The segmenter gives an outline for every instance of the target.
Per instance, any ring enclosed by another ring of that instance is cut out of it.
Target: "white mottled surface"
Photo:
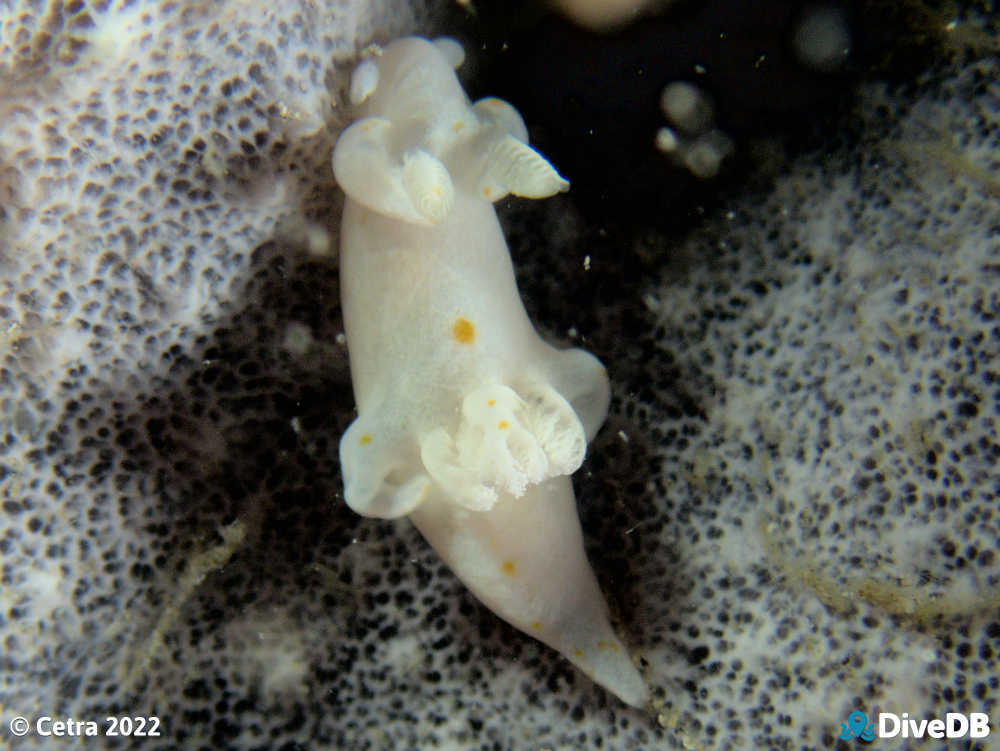
[[[685,447],[670,438],[651,451],[663,458],[665,498],[687,522],[663,532],[677,553],[676,583],[666,608],[639,606],[645,629],[681,651],[704,645],[710,652],[696,668],[679,669],[669,651],[653,650],[666,681],[690,680],[708,695],[690,704],[668,694],[668,704],[679,708],[678,727],[703,743],[713,719],[722,736],[734,682],[743,689],[736,714],[745,726],[730,739],[735,749],[767,736],[816,743],[854,708],[942,718],[945,711],[987,711],[996,707],[1000,522],[997,516],[1000,401],[1000,284],[997,189],[1000,101],[994,64],[983,63],[928,83],[913,104],[872,89],[866,93],[860,142],[820,160],[797,165],[762,199],[735,206],[679,250],[685,268],[669,272],[651,299],[663,346],[676,359],[677,381],[705,413]],[[900,122],[879,122],[882,103]],[[693,637],[686,624],[707,624]],[[747,692],[751,673],[759,682]]]

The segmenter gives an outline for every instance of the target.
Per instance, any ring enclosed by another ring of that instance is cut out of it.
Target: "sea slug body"
[[[349,92],[360,118],[340,135],[333,157],[334,174],[347,196],[341,229],[342,305],[358,416],[341,439],[340,454],[347,503],[359,514],[385,518],[408,516],[475,596],[511,624],[557,649],[594,680],[631,705],[641,706],[647,699],[646,686],[610,624],[607,607],[585,554],[570,476],[581,465],[587,444],[605,420],[610,396],[607,374],[598,359],[579,349],[560,350],[542,341],[532,325],[519,298],[509,254],[492,202],[508,194],[542,198],[568,189],[568,183],[528,143],[524,122],[511,104],[492,98],[470,103],[453,70],[464,55],[455,41],[412,38],[397,39],[358,67]]]

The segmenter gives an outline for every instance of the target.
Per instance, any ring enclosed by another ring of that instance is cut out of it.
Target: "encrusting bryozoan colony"
[[[509,194],[543,198],[568,189],[568,183],[529,145],[522,117],[507,102],[488,98],[471,105],[452,69],[463,57],[454,40],[399,39],[357,68],[350,92],[361,118],[341,135],[333,155],[334,174],[347,195],[342,225],[341,252],[342,305],[358,416],[342,437],[340,452],[347,503],[360,514],[385,518],[408,516],[471,591],[503,619],[560,651],[589,676],[631,705],[642,705],[648,696],[645,684],[609,623],[607,607],[585,555],[570,477],[582,462],[587,444],[604,421],[609,403],[609,383],[602,363],[581,349],[559,350],[542,341],[530,323],[517,292],[510,256],[491,202]]]

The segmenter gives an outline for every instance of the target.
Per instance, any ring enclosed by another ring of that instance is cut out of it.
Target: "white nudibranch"
[[[511,624],[557,649],[585,673],[629,704],[641,707],[649,696],[642,678],[610,624],[607,605],[585,555],[570,476],[582,463],[586,447],[606,417],[611,394],[605,369],[595,357],[579,349],[560,350],[544,342],[533,328],[518,295],[509,253],[492,204],[506,194],[542,198],[568,189],[568,183],[527,141],[527,129],[515,107],[492,97],[471,105],[453,70],[464,55],[454,40],[396,40],[357,68],[350,93],[360,118],[342,133],[333,153],[333,172],[347,196],[341,228],[342,306],[358,415],[339,445],[346,503],[359,514],[384,518],[408,517],[478,599]]]

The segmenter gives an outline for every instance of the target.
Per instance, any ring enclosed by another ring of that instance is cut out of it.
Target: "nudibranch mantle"
[[[464,55],[457,42],[410,37],[395,41],[357,67],[349,92],[360,118],[341,134],[333,154],[334,173],[347,198],[341,228],[342,307],[358,416],[341,438],[340,455],[346,502],[359,514],[390,519],[407,515],[475,596],[512,625],[559,650],[586,674],[631,705],[642,706],[648,689],[610,624],[607,607],[585,554],[570,476],[580,466],[588,443],[605,419],[611,394],[605,369],[595,357],[580,349],[560,350],[544,342],[533,328],[518,294],[510,257],[492,202],[508,194],[542,198],[568,189],[568,183],[527,142],[527,130],[516,108],[498,98],[470,102],[453,71]]]

